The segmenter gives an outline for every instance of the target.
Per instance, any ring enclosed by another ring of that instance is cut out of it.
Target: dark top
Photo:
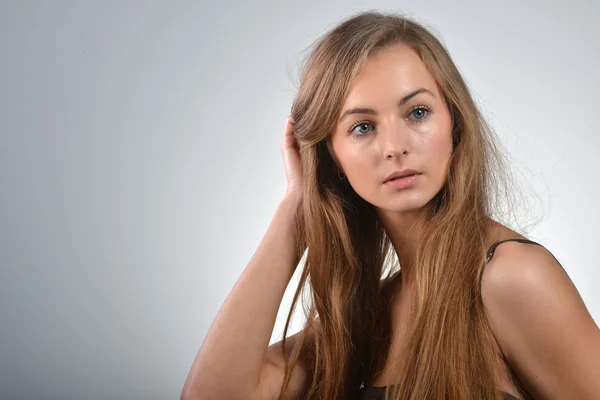
[[[360,390],[355,400],[384,400],[386,386],[377,387],[373,386],[363,386]],[[486,259],[482,267],[479,277],[479,284],[481,287],[481,280],[485,266],[492,258],[495,250],[498,245],[504,242],[511,241],[517,241],[517,242],[533,244],[541,246],[540,244],[527,239],[520,239],[516,238],[514,239],[508,239],[496,242],[490,246],[489,250],[488,250]],[[502,391],[504,400],[519,400],[518,398],[508,393]]]

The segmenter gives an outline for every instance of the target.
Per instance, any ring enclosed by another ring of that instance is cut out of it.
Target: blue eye
[[[430,112],[430,110],[428,107],[422,106],[416,106],[411,112],[411,114],[417,116],[417,114],[415,114],[415,112],[420,111],[419,115],[422,115],[422,118],[416,118],[415,121],[418,122],[424,121],[428,116]]]
[[[409,112],[409,116],[412,115],[416,118],[409,118],[412,122],[421,123],[428,119],[432,111],[431,108],[425,105],[417,105]],[[368,133],[372,132],[372,129],[366,131],[364,130],[355,133],[355,128],[369,126],[373,129],[373,125],[370,121],[364,120],[361,121],[359,121],[352,126],[349,131],[353,136],[358,138],[362,138],[366,137]]]
[[[358,134],[354,133],[354,130],[359,127],[363,126],[371,126],[372,128],[372,124],[370,122],[366,121],[359,121],[350,128],[350,132],[353,133],[354,136],[360,137],[364,137],[369,132],[361,132]]]

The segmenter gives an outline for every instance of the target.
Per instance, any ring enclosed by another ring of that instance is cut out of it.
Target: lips
[[[420,173],[421,172],[415,170],[409,169],[403,169],[405,170],[401,170],[395,171],[389,175],[388,175],[384,181],[385,182],[414,175],[419,175]]]
[[[415,173],[413,174],[412,174],[401,176],[395,177],[391,179],[387,180],[389,181],[392,181],[404,178],[415,175],[418,175]]]

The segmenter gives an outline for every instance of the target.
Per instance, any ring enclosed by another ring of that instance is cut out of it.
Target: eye
[[[413,115],[417,118],[412,120],[415,122],[420,123],[426,120],[431,112],[431,109],[427,106],[423,105],[420,105],[416,106],[411,110],[409,115]]]
[[[359,131],[359,133],[355,133],[356,128],[368,126],[373,127],[372,123],[369,121],[360,121],[351,126],[349,132],[353,133],[352,134],[352,136],[359,137],[361,138],[366,136],[369,131],[365,132],[366,131]]]
[[[430,114],[432,113],[432,109],[424,104],[418,105],[412,108],[409,114],[415,116],[415,118],[410,120],[417,123],[421,123],[428,119]],[[351,126],[349,130],[353,137],[362,138],[366,137],[368,133],[370,133],[372,129],[367,131],[363,130],[359,130],[358,132],[355,132],[356,128],[363,127],[369,127],[373,128],[373,124],[367,120],[361,120]]]

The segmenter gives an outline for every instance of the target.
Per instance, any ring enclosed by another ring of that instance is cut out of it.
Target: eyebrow
[[[360,107],[358,108],[354,108],[346,110],[341,116],[338,121],[338,123],[342,121],[346,116],[353,114],[364,114],[377,115],[377,113],[374,109],[368,108],[364,108]],[[399,107],[407,103],[411,99],[417,95],[421,93],[427,93],[434,97],[436,96],[429,90],[424,88],[420,88],[411,92],[405,96],[399,101],[398,105]]]

